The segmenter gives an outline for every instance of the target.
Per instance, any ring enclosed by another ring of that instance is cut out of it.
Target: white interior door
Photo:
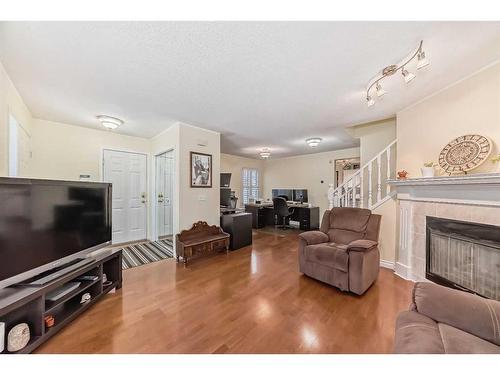
[[[157,234],[159,238],[173,234],[173,229],[172,195],[173,189],[173,152],[168,152],[163,154],[156,156],[156,201],[157,223]]]
[[[29,175],[29,165],[31,161],[31,137],[27,132],[17,121],[12,115],[9,115],[9,176],[15,177],[16,176],[20,176],[20,177]]]
[[[147,236],[147,203],[146,199],[147,183],[147,155],[134,153],[110,150],[104,150],[103,155],[103,181],[112,183],[112,239],[113,243],[118,243],[145,239]]]

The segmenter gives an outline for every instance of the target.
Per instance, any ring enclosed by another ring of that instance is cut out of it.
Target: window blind
[[[259,171],[256,169],[247,168],[243,168],[242,175],[242,194],[243,204],[248,204],[251,198],[256,199],[259,197]]]

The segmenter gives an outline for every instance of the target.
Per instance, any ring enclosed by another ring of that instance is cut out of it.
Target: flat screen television
[[[20,282],[85,256],[88,253],[111,243],[111,184],[105,183],[77,182],[11,178],[0,178],[0,288]]]

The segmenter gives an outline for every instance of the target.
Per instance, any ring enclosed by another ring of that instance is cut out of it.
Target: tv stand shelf
[[[5,323],[4,351],[0,354],[30,353],[94,304],[101,298],[115,288],[120,289],[122,285],[122,250],[104,250],[93,256],[93,262],[70,272],[42,286],[14,286],[6,288],[0,290],[0,321]],[[20,323],[27,323],[30,329],[30,340],[27,346],[14,353],[7,352],[7,335],[11,328]],[[77,289],[71,291],[54,301],[46,299],[46,295],[83,275],[97,276],[97,280],[86,280],[81,282]],[[45,328],[44,318],[50,315],[56,320],[51,328]],[[87,302],[81,304],[81,296],[86,293],[90,293],[91,299]],[[107,275],[107,280],[111,282],[110,286],[103,284],[103,274]]]

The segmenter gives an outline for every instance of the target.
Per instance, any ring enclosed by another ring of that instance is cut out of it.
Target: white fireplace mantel
[[[426,217],[430,216],[495,225],[500,226],[500,173],[454,176],[444,176],[429,178],[417,178],[401,180],[388,180],[388,184],[392,186],[397,193],[399,217],[399,236],[398,252],[395,267],[395,272],[402,277],[416,281],[425,279],[426,257],[425,251],[426,245]]]
[[[441,203],[451,203],[468,205],[491,206],[500,206],[500,173],[490,173],[488,174],[479,174],[455,176],[443,176],[428,178],[396,179],[388,180],[387,183],[395,187],[398,200],[427,201]]]

